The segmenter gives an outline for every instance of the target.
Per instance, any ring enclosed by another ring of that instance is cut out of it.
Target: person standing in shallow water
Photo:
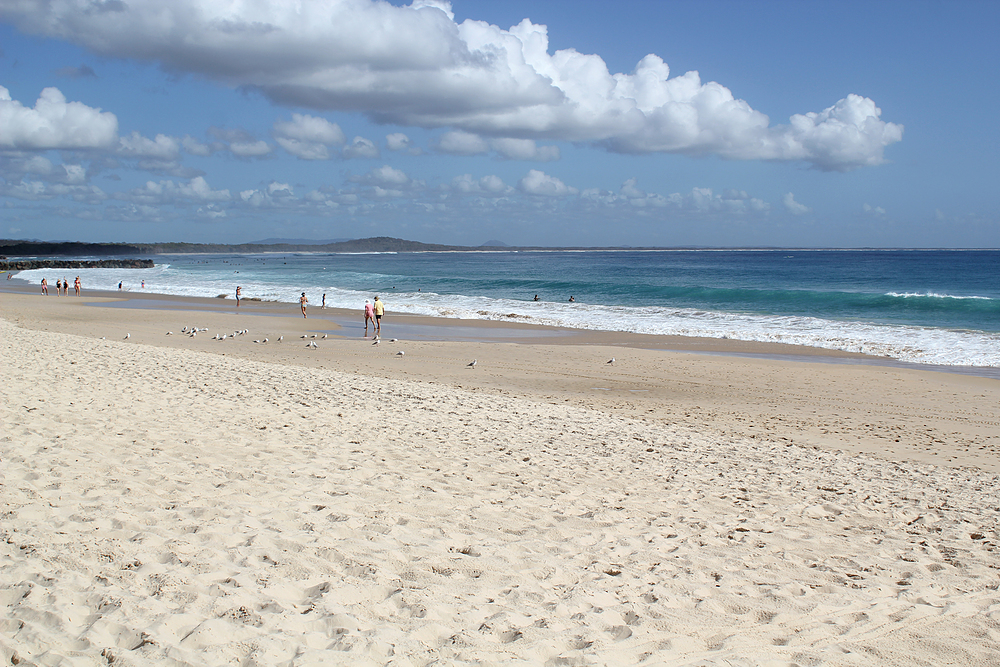
[[[74,284],[75,294],[76,296],[80,296],[81,292],[81,283],[80,278],[78,275],[75,279]]]
[[[235,294],[237,308],[239,308],[240,304],[241,296],[241,286],[237,286]]]
[[[365,324],[365,328],[364,337],[367,337],[368,328],[369,322],[371,322],[374,334],[375,328],[375,324],[374,309],[370,302],[366,298],[364,309]]]
[[[380,336],[380,322],[381,318],[384,313],[384,304],[380,300],[378,296],[374,296],[374,303],[375,327],[375,334]]]
[[[300,306],[301,312],[304,318],[308,318],[307,317],[306,311],[308,300],[304,291],[303,293],[302,291],[300,299]]]

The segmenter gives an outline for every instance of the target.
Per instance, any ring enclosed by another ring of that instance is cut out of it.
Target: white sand
[[[19,328],[0,319],[0,457],[3,509],[0,566],[0,665],[414,665],[447,664],[608,665],[1000,665],[1000,503],[997,474],[767,441],[602,410],[438,383],[382,378]]]

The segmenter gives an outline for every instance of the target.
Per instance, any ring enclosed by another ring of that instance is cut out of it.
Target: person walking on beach
[[[41,292],[42,294],[47,296],[48,294],[48,285],[47,280],[48,279],[44,278],[41,281]]]
[[[80,296],[81,292],[81,283],[80,278],[78,275],[75,279],[74,284],[75,294],[76,296]]]
[[[118,291],[123,291],[123,281],[120,281],[118,285]]]
[[[323,309],[325,309],[326,305],[326,296],[325,292],[322,296],[322,300],[321,307]]]
[[[375,329],[374,331],[375,335],[380,335],[380,322],[381,318],[384,313],[384,304],[380,301],[379,296],[375,296],[374,301]]]
[[[303,317],[307,319],[306,309],[308,301],[305,292],[302,292],[300,299],[300,307]]]
[[[370,302],[366,299],[364,308],[365,324],[365,330],[364,337],[368,337],[367,336],[369,321],[372,323],[373,334],[375,330],[375,326],[374,309]]]
[[[241,296],[241,286],[237,286],[235,294],[237,308],[239,308],[240,304]]]

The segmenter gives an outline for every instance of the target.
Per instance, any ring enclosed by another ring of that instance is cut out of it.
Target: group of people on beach
[[[377,336],[380,335],[380,321],[384,313],[384,304],[380,300],[379,296],[374,296],[374,303],[369,302],[366,298],[364,310],[365,322],[365,331],[364,336],[367,337],[369,323],[371,323],[373,328],[373,334]]]
[[[57,278],[56,287],[56,292],[57,296],[63,295],[68,296],[69,284],[68,279],[58,280]],[[81,281],[79,276],[77,276],[73,284],[76,297],[81,295]],[[42,295],[48,295],[48,283],[46,278],[41,279],[41,291]]]
[[[364,308],[365,328],[364,336],[368,337],[368,332],[369,322],[372,326],[374,336],[380,335],[380,323],[381,319],[384,314],[384,303],[377,294],[374,298],[374,303],[366,299]],[[308,299],[305,292],[302,292],[299,300],[300,308],[303,318],[307,318],[307,309]],[[322,308],[326,308],[326,294],[323,294]],[[239,288],[237,288],[237,303],[239,300]]]

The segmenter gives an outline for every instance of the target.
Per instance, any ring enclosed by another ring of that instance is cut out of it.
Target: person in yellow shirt
[[[380,336],[380,322],[381,318],[384,313],[384,304],[380,300],[378,296],[374,296],[374,301],[375,327],[375,334]]]

